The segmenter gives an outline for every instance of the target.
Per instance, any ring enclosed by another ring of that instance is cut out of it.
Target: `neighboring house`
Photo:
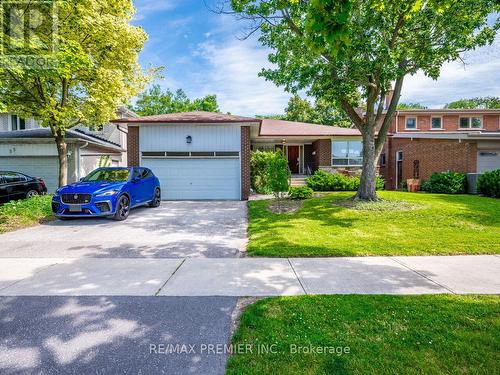
[[[273,120],[262,120],[245,117],[205,112],[192,112],[120,119],[112,122],[128,125],[128,166],[143,166],[151,168],[161,181],[163,199],[175,200],[206,199],[236,199],[247,200],[250,193],[250,154],[252,149],[273,150],[279,148],[285,151],[292,172],[299,174],[318,169],[359,169],[361,165],[361,138],[358,130],[328,126]]]
[[[49,192],[54,192],[58,186],[59,164],[54,140],[49,129],[41,127],[39,123],[32,119],[23,119],[13,114],[0,114],[0,170],[17,171],[31,176],[43,178],[46,183]],[[83,127],[76,127],[67,131],[66,135],[68,146],[68,182],[73,182],[85,176],[91,171],[101,165],[112,166],[123,166],[127,164],[126,149],[127,136],[126,129],[120,128],[115,124],[106,124],[99,130],[93,130]],[[134,113],[125,109],[121,109],[117,112],[119,117],[134,117]]]
[[[451,171],[470,173],[479,173],[500,168],[500,109],[482,109],[466,110],[444,109],[411,109],[397,111],[391,124],[387,140],[380,161],[380,173],[386,181],[386,189],[397,189],[402,187],[404,180],[415,178],[426,181],[434,172]]]

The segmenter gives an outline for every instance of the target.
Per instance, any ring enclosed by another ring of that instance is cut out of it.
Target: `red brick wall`
[[[488,131],[496,131],[500,130],[500,116],[496,115],[484,115],[483,118],[483,128]]]
[[[314,159],[314,168],[317,169],[322,166],[331,166],[332,161],[331,146],[331,140],[326,139],[324,140],[318,140],[313,143],[313,151],[315,152]]]
[[[139,127],[128,127],[127,144],[127,165],[130,167],[139,166],[140,162],[139,137]]]
[[[391,189],[396,189],[396,169],[395,160],[397,151],[403,151],[403,180],[413,178],[414,166],[413,167],[414,160],[419,160],[420,180],[427,180],[433,172],[452,171],[470,173],[475,173],[477,165],[477,144],[472,142],[458,142],[458,140],[418,139],[400,139],[390,138],[387,150],[387,167],[380,170],[386,181],[386,188]]]
[[[250,193],[251,186],[250,167],[251,150],[250,143],[250,126],[242,126],[241,129],[241,178],[242,200],[248,200]]]

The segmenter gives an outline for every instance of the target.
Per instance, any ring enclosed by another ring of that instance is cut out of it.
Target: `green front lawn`
[[[241,317],[241,323],[232,340],[237,353],[229,359],[227,375],[258,374],[377,374],[498,374],[500,357],[500,296],[463,296],[445,295],[423,296],[308,296],[266,299],[248,307]],[[311,347],[324,353],[302,354],[297,351],[311,351]]]
[[[53,218],[51,208],[51,202],[52,196],[48,195],[46,196],[34,197],[34,198],[15,201],[0,205],[0,233],[6,232],[26,227],[35,225],[41,222],[50,220]]]
[[[249,201],[249,214],[250,218],[248,251],[250,255],[278,257],[317,256],[415,255],[484,254],[500,254],[500,200],[470,195],[447,195],[382,191],[378,196],[386,201],[382,204],[367,204],[349,208],[352,192],[329,193],[322,197],[305,200],[301,209],[294,213],[282,214],[270,213],[267,208],[270,201]]]

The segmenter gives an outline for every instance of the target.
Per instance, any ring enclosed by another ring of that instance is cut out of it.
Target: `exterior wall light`
[[[186,139],[186,143],[191,144],[192,142],[192,137],[191,136],[187,136]]]

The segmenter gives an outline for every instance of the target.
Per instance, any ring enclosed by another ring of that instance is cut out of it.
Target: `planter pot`
[[[420,191],[421,181],[418,179],[408,179],[407,182],[408,191],[411,192],[416,192]]]

